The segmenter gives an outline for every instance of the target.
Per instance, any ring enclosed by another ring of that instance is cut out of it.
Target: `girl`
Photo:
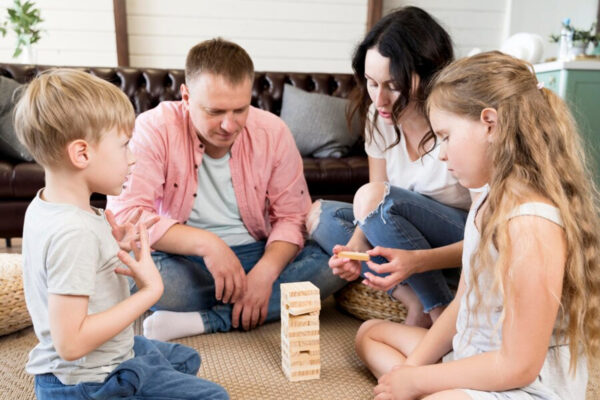
[[[370,183],[359,189],[352,204],[329,201],[315,201],[308,218],[307,228],[314,240],[333,256],[329,263],[334,273],[350,281],[358,277],[361,269],[359,262],[335,257],[338,252],[344,250],[364,251],[376,246],[369,254],[383,257],[390,263],[369,265],[375,272],[390,274],[384,278],[369,272],[363,275],[365,284],[381,290],[395,289],[392,294],[408,306],[407,324],[429,326],[454,296],[448,281],[458,282],[464,224],[470,202],[469,192],[460,186],[437,157],[439,151],[424,112],[424,103],[431,77],[453,59],[452,43],[447,33],[428,13],[416,7],[406,7],[388,15],[378,22],[359,45],[352,60],[357,86],[351,97],[351,116],[357,114],[365,127],[365,148],[368,155]],[[439,269],[455,267],[446,274]],[[404,280],[409,286],[398,286]],[[355,229],[354,219],[359,223]]]
[[[600,347],[600,286],[598,216],[593,200],[595,191],[584,166],[583,153],[573,121],[564,103],[552,92],[539,86],[530,65],[497,51],[459,60],[443,70],[435,80],[427,103],[431,124],[442,143],[440,157],[463,185],[470,188],[485,188],[470,210],[465,229],[462,276],[456,297],[429,331],[375,320],[364,323],[357,334],[357,353],[380,381],[375,390],[376,399],[584,399],[587,380],[586,358],[597,359]]]

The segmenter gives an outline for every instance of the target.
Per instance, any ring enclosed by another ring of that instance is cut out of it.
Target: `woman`
[[[453,298],[452,284],[458,281],[464,226],[470,201],[469,192],[458,184],[437,156],[439,149],[425,113],[424,105],[428,92],[428,85],[433,75],[453,60],[452,44],[448,34],[428,13],[416,7],[407,7],[389,14],[377,23],[356,49],[352,63],[357,85],[351,96],[349,120],[357,113],[365,127],[365,149],[368,156],[370,182],[357,191],[353,204],[329,201],[318,201],[313,204],[307,220],[307,228],[313,239],[332,255],[329,264],[334,274],[350,281],[363,275],[363,283],[380,290],[389,290],[393,297],[403,302],[408,308],[406,324],[428,327]],[[367,262],[362,274],[359,262],[335,256],[342,250],[368,251],[371,256],[377,256],[382,264]],[[389,274],[383,277],[375,274]]]

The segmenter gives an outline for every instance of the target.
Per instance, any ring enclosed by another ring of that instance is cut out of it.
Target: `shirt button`
[[[178,186],[178,184],[176,183],[174,183],[174,187],[177,188]]]
[[[194,192],[193,197],[197,197],[197,193],[195,193]]]

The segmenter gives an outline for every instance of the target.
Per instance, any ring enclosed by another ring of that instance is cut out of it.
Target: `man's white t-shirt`
[[[422,194],[448,206],[467,210],[471,203],[469,190],[461,186],[448,170],[445,162],[438,159],[440,149],[438,140],[435,148],[423,157],[413,161],[411,160],[406,147],[406,141],[400,125],[400,143],[388,149],[396,140],[396,133],[392,125],[385,124],[381,117],[376,120],[376,129],[373,133],[373,140],[368,140],[370,135],[366,134],[365,151],[371,158],[385,159],[388,180],[391,185]],[[376,110],[372,104],[368,114],[370,118]]]

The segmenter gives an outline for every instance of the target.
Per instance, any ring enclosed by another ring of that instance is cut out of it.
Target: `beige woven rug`
[[[202,365],[198,376],[217,382],[226,388],[233,400],[242,399],[371,399],[372,388],[376,382],[361,363],[355,354],[353,345],[354,335],[360,324],[359,320],[341,313],[335,307],[331,298],[324,303],[321,313],[321,379],[294,383],[287,381],[281,369],[280,336],[280,326],[279,322],[267,324],[253,331],[221,333],[197,336],[177,341],[198,350],[202,358]],[[37,343],[33,330],[29,328],[17,333],[0,338],[0,399],[15,400],[34,399],[32,378],[23,371],[29,350]]]
[[[232,399],[328,399],[370,399],[375,381],[359,361],[353,349],[353,337],[361,322],[336,310],[331,298],[324,303],[321,315],[321,344],[322,368],[320,380],[292,383],[287,381],[280,368],[280,323],[272,323],[250,332],[235,332],[198,336],[181,340],[180,343],[196,348],[202,356],[202,366],[198,376],[220,383],[228,390]],[[28,328],[17,333],[0,338],[0,400],[34,400],[32,378],[23,371],[28,352],[37,342],[32,329]],[[600,370],[597,365],[591,372],[587,400],[600,399]]]

